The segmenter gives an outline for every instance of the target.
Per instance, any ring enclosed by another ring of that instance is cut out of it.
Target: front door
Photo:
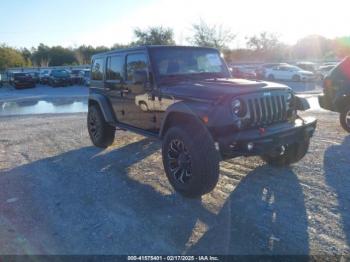
[[[125,82],[122,88],[123,103],[124,117],[123,122],[134,127],[140,128],[149,131],[153,131],[155,128],[155,114],[154,101],[151,88],[149,86],[149,81],[146,81],[146,83],[139,83],[135,82],[134,77],[134,71],[146,71],[148,76],[149,67],[148,69],[148,61],[146,53],[142,52],[137,52],[135,53],[129,53],[126,57],[126,71]]]

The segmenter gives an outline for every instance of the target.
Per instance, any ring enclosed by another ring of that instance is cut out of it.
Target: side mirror
[[[144,84],[147,80],[147,72],[144,70],[136,70],[133,75],[133,84]]]

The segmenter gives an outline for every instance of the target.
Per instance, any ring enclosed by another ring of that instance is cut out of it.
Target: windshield
[[[164,79],[168,77],[178,76],[179,77],[194,76],[196,75],[204,78],[223,77],[230,77],[229,73],[219,54],[216,50],[195,48],[160,48],[158,49],[153,49],[151,53],[152,53],[153,62],[155,66],[156,73],[160,79]]]

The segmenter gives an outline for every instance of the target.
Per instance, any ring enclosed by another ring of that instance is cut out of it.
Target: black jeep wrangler
[[[340,112],[340,122],[343,128],[348,132],[350,132],[350,57],[347,57],[333,69],[329,73],[325,78],[323,83],[324,93],[323,95],[319,96],[319,103],[322,108],[336,112]]]
[[[295,96],[290,88],[284,85],[274,83],[253,81],[232,78],[227,66],[216,49],[208,48],[169,46],[147,46],[129,49],[113,51],[93,56],[92,61],[87,124],[90,137],[94,145],[104,148],[113,143],[116,127],[149,136],[162,139],[162,155],[165,172],[174,189],[187,197],[198,197],[211,191],[218,181],[220,160],[241,156],[259,155],[268,163],[275,166],[285,166],[301,160],[308,151],[310,139],[316,127],[316,120],[312,118],[300,118],[297,114],[297,110],[307,110],[309,105],[306,100]]]

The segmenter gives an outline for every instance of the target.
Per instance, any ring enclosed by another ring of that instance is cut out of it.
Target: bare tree
[[[248,49],[253,51],[255,59],[276,61],[283,59],[289,59],[289,47],[279,41],[278,35],[273,33],[265,32],[261,32],[260,34],[249,37],[246,37],[247,42],[246,43]]]
[[[265,51],[273,49],[279,45],[280,43],[276,34],[265,32],[263,32],[258,35],[256,35],[249,37],[245,38],[247,39],[247,47],[256,51]]]
[[[131,44],[132,45],[136,44],[137,45],[174,45],[175,43],[174,39],[173,38],[173,30],[170,28],[164,28],[161,26],[159,27],[150,27],[146,30],[142,30],[138,28],[134,30],[134,33],[137,39],[137,41],[136,42]]]
[[[217,48],[221,50],[226,49],[229,44],[237,36],[232,33],[230,29],[225,28],[221,25],[209,25],[201,19],[198,24],[192,24],[193,36],[188,40],[193,44],[197,46],[208,47],[213,47]]]

